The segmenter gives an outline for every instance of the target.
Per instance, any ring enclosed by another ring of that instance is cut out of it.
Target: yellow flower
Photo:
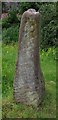
[[[48,51],[49,54],[51,52],[51,48],[49,48]]]
[[[55,50],[53,48],[53,55],[55,55]]]
[[[45,55],[48,56],[48,53]]]
[[[44,55],[43,51],[42,53],[42,57]]]
[[[8,51],[7,52],[8,54]]]

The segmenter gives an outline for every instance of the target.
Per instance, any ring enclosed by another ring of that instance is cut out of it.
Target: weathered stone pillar
[[[27,11],[23,13],[21,21],[19,36],[19,43],[18,58],[16,67],[16,71],[14,83],[14,93],[15,99],[18,103],[19,102],[29,105],[32,105],[36,107],[40,104],[43,99],[44,93],[44,88],[45,88],[44,84],[43,75],[41,71],[40,60],[39,51],[40,31],[40,13],[35,11],[34,9],[31,9],[27,10]]]

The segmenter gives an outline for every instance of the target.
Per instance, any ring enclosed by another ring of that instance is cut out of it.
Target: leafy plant
[[[7,28],[3,29],[2,34],[2,39],[4,43],[9,44],[9,43],[18,41],[18,37],[19,29],[19,25],[15,25],[17,24],[13,25],[13,26],[6,29]]]
[[[15,7],[12,8],[14,9],[10,9],[8,13],[8,18],[2,21],[2,27],[5,28],[12,27],[14,23],[15,24],[20,24],[21,18],[21,14],[22,16],[23,12],[27,11],[25,10],[32,8],[37,10],[35,11],[39,11],[41,15],[41,24],[40,22],[41,26],[41,31],[40,29],[41,35],[40,43],[42,50],[43,48],[47,51],[49,47],[57,45],[56,44],[57,39],[56,36],[56,30],[58,27],[56,20],[57,19],[56,10],[56,3],[52,3],[48,2],[49,3],[45,2],[46,3],[38,2],[32,2],[34,3],[30,2],[24,2],[24,5],[21,1],[19,4],[18,11],[17,11]],[[12,41],[17,41],[13,39],[14,40],[10,40],[7,34],[7,38],[5,40],[8,38],[9,42],[8,43]],[[7,32],[8,30],[11,35],[11,30],[10,32],[7,28]],[[5,32],[2,33],[5,34]],[[18,18],[17,16],[18,14]],[[19,14],[18,12],[19,11]]]

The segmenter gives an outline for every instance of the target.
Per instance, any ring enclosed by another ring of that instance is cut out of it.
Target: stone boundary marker
[[[41,102],[43,99],[45,89],[45,85],[43,75],[41,70],[40,61],[39,48],[40,44],[39,46],[40,36],[40,14],[38,11],[37,13],[35,9],[29,9],[23,13],[20,26],[19,38],[18,47],[19,45],[18,54],[18,58],[16,66],[16,69],[14,83],[14,95],[16,102],[19,102],[27,105],[31,105],[37,107],[38,107]]]

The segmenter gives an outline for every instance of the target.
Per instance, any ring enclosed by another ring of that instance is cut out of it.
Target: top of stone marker
[[[36,10],[31,8],[32,9],[29,9],[23,13],[23,17],[29,18],[27,17],[32,16],[36,18],[40,15],[39,10],[37,13]]]
[[[32,9],[28,9],[26,12],[33,14],[35,14],[40,13],[35,11],[37,10],[30,8]]]
[[[26,11],[31,12],[36,12],[36,10],[34,9],[29,9]]]
[[[32,9],[29,9],[23,13],[22,18],[23,23],[27,21],[27,19],[31,18],[36,20],[38,22],[40,15],[39,11],[37,12],[36,10],[31,8]]]

